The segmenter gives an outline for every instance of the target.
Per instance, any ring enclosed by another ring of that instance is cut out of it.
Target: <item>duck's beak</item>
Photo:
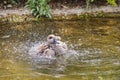
[[[54,39],[53,44],[59,44],[56,39]]]
[[[56,44],[57,42],[55,38],[53,41],[53,44]]]

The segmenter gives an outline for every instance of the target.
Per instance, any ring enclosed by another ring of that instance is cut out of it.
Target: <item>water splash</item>
[[[52,60],[56,60],[57,57],[45,58],[47,57],[38,55],[37,56],[39,45],[43,43],[41,42],[37,43],[36,43],[32,46],[30,47],[32,48],[30,48],[28,53],[35,62],[46,61],[50,62]],[[78,56],[78,52],[74,50],[68,50],[66,54],[61,57],[65,57],[63,58],[65,59],[68,60],[66,59],[72,60],[76,58],[76,60]]]

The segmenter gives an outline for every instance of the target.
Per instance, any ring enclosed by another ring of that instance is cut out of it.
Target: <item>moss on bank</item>
[[[106,11],[108,12],[101,10],[98,9],[96,12],[94,9],[90,11],[86,10],[87,11],[82,11],[81,9],[80,13],[76,13],[78,12],[78,9],[76,9],[76,12],[73,11],[75,13],[72,13],[72,11],[73,9],[69,9],[69,11],[67,11],[67,9],[65,14],[63,9],[63,11],[61,10],[55,11],[54,10],[53,15],[52,19],[46,18],[40,18],[38,19],[33,17],[29,12],[29,10],[25,12],[24,11],[23,9],[23,13],[25,14],[22,14],[21,10],[19,13],[19,11],[16,13],[11,13],[11,11],[8,12],[10,13],[6,13],[0,14],[0,22],[6,22],[4,23],[8,22],[12,23],[13,22],[23,22],[27,21],[26,22],[30,21],[34,21],[49,20],[76,20],[80,19],[93,18],[97,18],[97,17],[101,18],[105,17],[103,18],[120,18],[120,10],[119,10],[120,8],[119,6],[118,8],[118,11],[116,11],[117,10],[117,8],[115,8],[116,10],[114,12],[114,10],[112,10],[113,9],[114,9],[113,7],[112,9],[110,10],[112,11]],[[57,13],[58,11],[62,11],[61,12]],[[71,12],[69,12],[70,10]]]

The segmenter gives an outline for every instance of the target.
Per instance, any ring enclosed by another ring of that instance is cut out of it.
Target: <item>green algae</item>
[[[114,13],[116,12],[113,13],[107,12],[108,13],[104,12],[100,11],[102,12],[95,12],[87,13],[87,12],[79,14],[64,15],[59,14],[61,15],[54,15],[51,19],[47,18],[41,18],[43,17],[39,18],[34,18],[33,16],[29,15],[19,15],[15,14],[9,15],[5,17],[1,17],[0,20],[0,22],[8,22],[12,23],[13,21],[13,23],[18,22],[22,22],[37,21],[44,21],[59,20],[77,20],[81,19],[94,18],[120,18],[120,13],[118,12]]]

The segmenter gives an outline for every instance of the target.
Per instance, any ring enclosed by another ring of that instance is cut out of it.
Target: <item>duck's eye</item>
[[[49,37],[49,39],[52,39],[52,37]]]

